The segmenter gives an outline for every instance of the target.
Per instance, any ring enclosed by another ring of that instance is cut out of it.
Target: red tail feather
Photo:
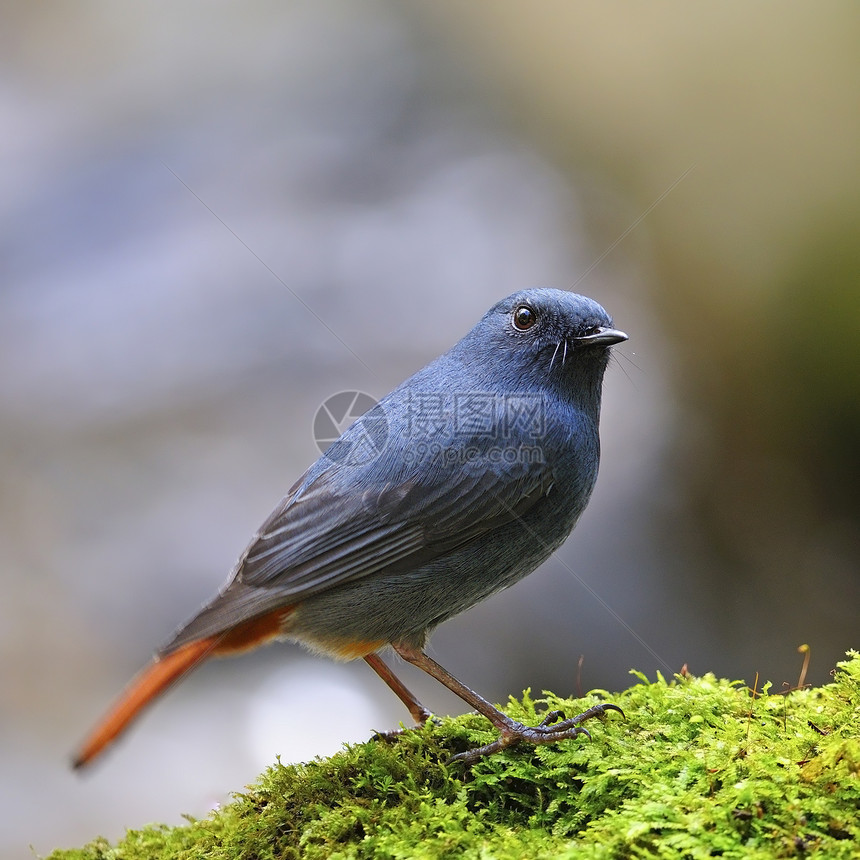
[[[127,727],[144,708],[176,681],[208,656],[216,645],[218,636],[188,643],[173,653],[161,658],[157,658],[136,677],[118,701],[89,736],[74,760],[74,768],[83,767],[100,753]]]

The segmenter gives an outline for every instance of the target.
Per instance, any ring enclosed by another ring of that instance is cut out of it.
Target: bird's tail
[[[75,769],[84,767],[105,749],[139,714],[146,706],[178,680],[209,656],[217,644],[218,637],[215,636],[191,642],[166,656],[154,658],[150,664],[138,674],[116,703],[90,734],[74,758],[73,765]]]
[[[288,606],[253,617],[222,632],[191,640],[175,648],[172,644],[136,676],[114,706],[96,726],[73,759],[73,768],[78,769],[87,765],[116,739],[145,708],[172,685],[210,656],[229,655],[254,648],[282,635],[285,621],[293,610]],[[175,638],[182,636],[187,628],[183,628]]]

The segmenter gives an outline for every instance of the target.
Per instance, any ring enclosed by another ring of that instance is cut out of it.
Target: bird
[[[133,680],[74,755],[73,766],[80,769],[93,761],[161,694],[207,658],[240,653],[276,640],[288,640],[338,660],[363,659],[407,707],[413,721],[422,726],[431,716],[380,655],[388,649],[429,674],[490,721],[499,734],[495,741],[453,757],[468,763],[517,744],[545,744],[589,734],[581,723],[619,707],[604,702],[568,719],[555,711],[534,727],[516,722],[452,675],[425,652],[428,635],[441,623],[530,574],[565,541],[588,503],[597,478],[600,450],[598,428],[603,380],[612,347],[628,339],[598,302],[566,290],[538,288],[521,290],[496,303],[457,344],[398,386],[356,421],[303,474],[255,534],[219,593],[175,633]],[[456,304],[436,309],[439,325],[458,321]]]

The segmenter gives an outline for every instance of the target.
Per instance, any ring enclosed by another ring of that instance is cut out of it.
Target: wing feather
[[[166,655],[201,637],[221,635],[253,617],[284,607],[288,608],[317,593],[363,577],[409,571],[439,559],[523,515],[552,489],[552,476],[548,469],[506,464],[490,471],[475,464],[470,468],[421,473],[422,480],[389,481],[379,485],[347,480],[337,470],[323,471],[291,493],[262,526],[240,560],[230,581],[216,598],[179,630],[160,652]]]
[[[356,578],[428,563],[518,518],[550,490],[552,482],[548,469],[523,468],[515,464],[496,469],[448,469],[430,483],[414,480],[395,485],[385,484],[380,488],[349,487],[323,473],[307,493],[290,496],[265,524],[241,560],[237,576],[245,585],[275,589],[292,602]]]

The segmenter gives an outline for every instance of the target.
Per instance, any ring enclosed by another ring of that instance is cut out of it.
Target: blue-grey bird
[[[567,720],[555,713],[533,728],[515,722],[446,671],[423,651],[429,634],[440,623],[528,575],[562,544],[586,507],[597,477],[600,447],[598,429],[602,384],[611,346],[627,339],[599,304],[584,296],[548,288],[520,291],[497,303],[458,344],[401,384],[352,425],[297,482],[252,539],[222,590],[162,648],[93,731],[75,758],[76,767],[88,763],[116,738],[148,703],[207,657],[235,653],[278,639],[292,640],[340,660],[362,657],[406,705],[415,721],[422,724],[430,715],[379,656],[386,647],[433,676],[488,719],[499,731],[499,739],[456,757],[468,762],[516,743],[549,743],[586,733],[581,723],[616,706],[605,703]]]

